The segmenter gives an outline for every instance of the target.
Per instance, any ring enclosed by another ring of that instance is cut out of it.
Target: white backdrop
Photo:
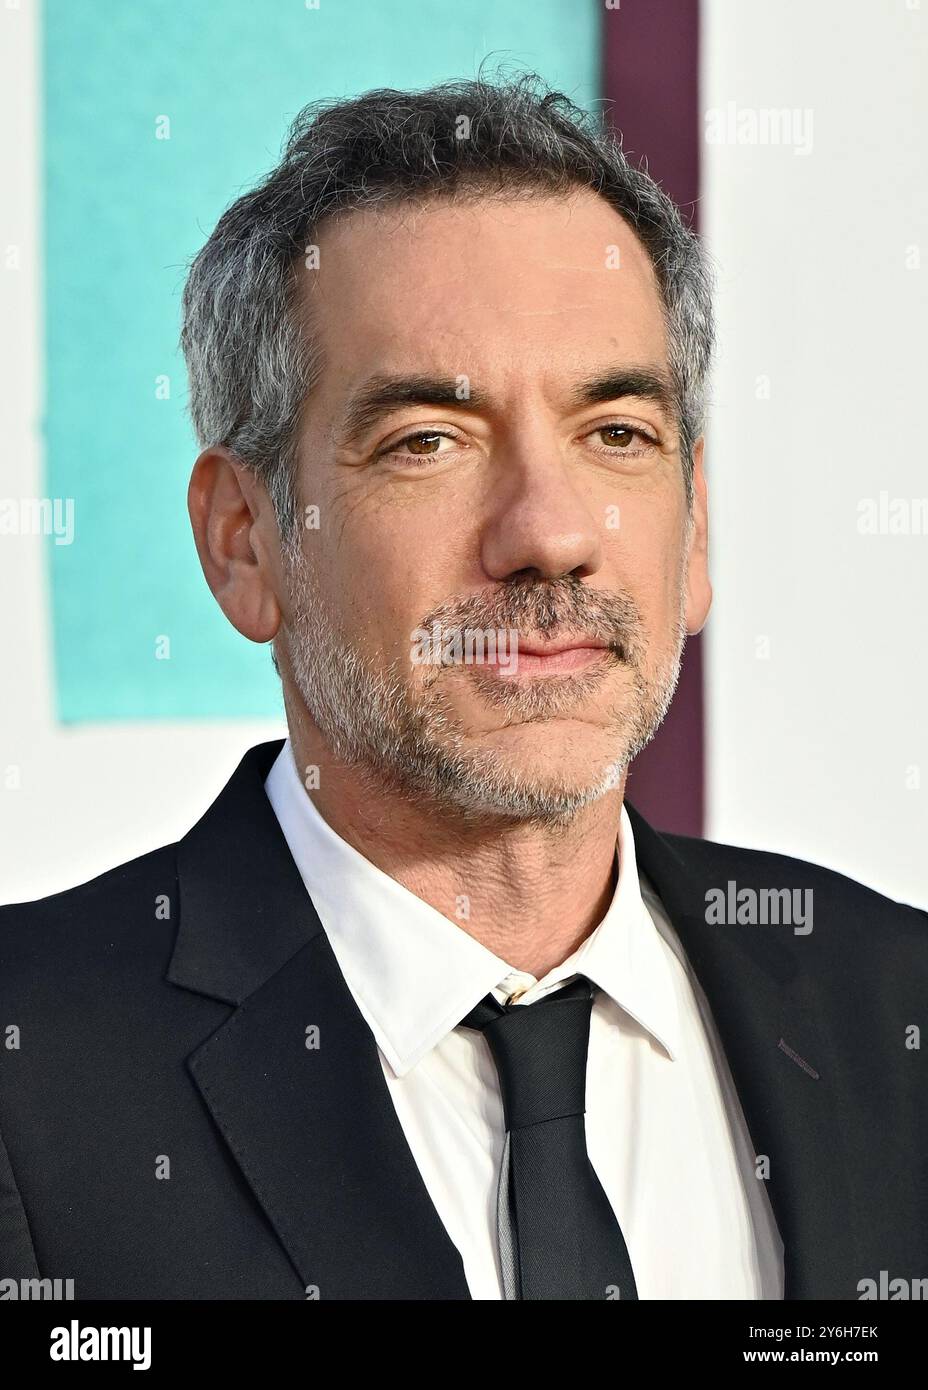
[[[928,904],[928,460],[923,414],[928,386],[928,6],[902,0],[704,0],[702,103],[704,114],[702,222],[718,267],[721,348],[707,445],[715,602],[707,630],[708,836],[788,852],[838,868],[892,896]],[[765,110],[790,113],[765,123]],[[861,533],[873,512],[877,531]]]

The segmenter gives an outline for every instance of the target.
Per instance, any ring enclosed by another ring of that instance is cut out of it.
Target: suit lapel
[[[224,1024],[188,1058],[188,1068],[218,1128],[305,1287],[315,1286],[323,1299],[469,1299],[463,1264],[429,1197],[390,1098],[374,1040],[345,983],[262,787],[281,742],[251,749],[223,793],[178,846],[180,925],[168,977],[172,982],[238,1006]]]
[[[837,1098],[841,1063],[828,1031],[828,1004],[802,959],[803,942],[790,949],[774,934],[790,931],[784,926],[713,925],[705,921],[705,890],[718,886],[717,876],[703,882],[679,851],[627,806],[633,826],[638,863],[656,887],[711,1008],[757,1156],[769,1158],[768,1193],[784,1245],[785,1299],[856,1299],[861,1262],[851,1201],[843,1131],[849,1117],[841,1115]]]
[[[235,1006],[228,1020],[187,1059],[193,1081],[305,1288],[314,1285],[323,1299],[468,1299],[462,1261],[432,1204],[390,1099],[373,1037],[353,1001],[262,787],[282,740],[249,749],[227,787],[178,846],[179,926],[167,977],[172,983]],[[836,1090],[841,1060],[828,1031],[828,1007],[814,978],[802,969],[801,948],[788,950],[770,928],[707,925],[703,909],[707,887],[679,849],[655,831],[629,806],[639,864],[657,888],[712,1010],[757,1155],[769,1158],[768,1192],[785,1248],[786,1299],[856,1298],[860,1267]]]

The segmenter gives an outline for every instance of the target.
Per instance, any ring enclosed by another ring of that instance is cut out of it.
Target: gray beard
[[[303,552],[291,551],[285,557],[293,615],[284,637],[293,677],[307,711],[336,758],[363,773],[366,779],[417,803],[427,799],[444,812],[453,811],[469,822],[496,818],[563,828],[575,815],[617,786],[632,759],[650,742],[665,717],[677,685],[686,633],[682,574],[678,618],[672,651],[655,675],[647,675],[642,660],[641,624],[635,604],[625,595],[596,593],[574,578],[505,585],[493,593],[438,606],[420,625],[430,631],[432,624],[537,633],[581,632],[615,644],[612,660],[575,675],[509,683],[471,668],[485,698],[506,710],[505,725],[557,718],[593,695],[619,659],[632,675],[633,692],[612,708],[607,726],[615,738],[611,757],[571,784],[514,772],[503,752],[468,747],[466,735],[440,684],[441,666],[427,668],[422,690],[413,690],[399,661],[383,671],[367,666],[318,599]]]

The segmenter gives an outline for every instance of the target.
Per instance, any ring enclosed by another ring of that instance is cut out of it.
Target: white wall
[[[928,306],[928,0],[777,0],[703,0],[703,112],[771,108],[802,112],[788,133],[801,146],[724,143],[725,128],[704,127],[702,220],[718,269],[721,348],[707,445],[715,601],[706,636],[708,669],[708,836],[793,853],[837,868],[899,899],[928,903],[928,454],[924,424]],[[861,506],[883,493],[910,504],[925,498],[921,534],[860,534]]]
[[[248,745],[286,732],[284,721],[123,724],[65,729],[53,723],[49,617],[44,549],[49,539],[38,536],[4,536],[0,545],[0,902],[22,901],[58,891],[184,833],[212,799]],[[39,445],[41,324],[37,6],[26,5],[15,11],[0,5],[0,129],[3,133],[2,203],[0,209],[0,400],[0,497],[19,498],[44,496]],[[10,247],[19,247],[19,269],[9,267]]]

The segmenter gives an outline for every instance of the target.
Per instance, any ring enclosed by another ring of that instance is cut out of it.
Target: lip
[[[598,639],[591,638],[568,639],[558,643],[544,644],[536,642],[524,642],[518,639],[516,649],[519,656],[526,655],[541,657],[547,657],[557,655],[569,651],[589,649],[600,650],[607,649],[608,644]]]
[[[521,677],[570,675],[584,670],[600,661],[604,655],[612,650],[607,642],[591,638],[575,638],[545,644],[537,642],[518,642],[513,651],[514,662],[508,666],[495,661],[490,668],[497,678],[509,681],[516,681]]]

